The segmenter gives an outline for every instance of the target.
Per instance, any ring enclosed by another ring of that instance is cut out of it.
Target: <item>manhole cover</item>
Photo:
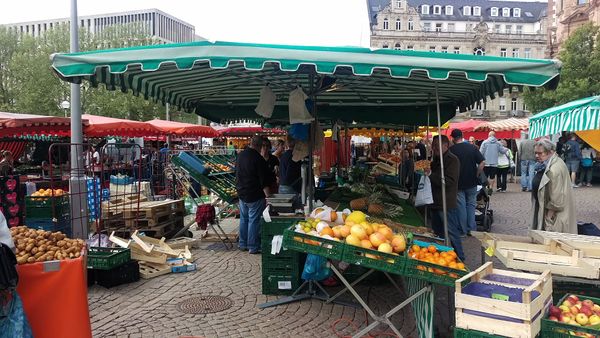
[[[233,301],[227,297],[219,296],[201,296],[188,299],[177,304],[177,309],[181,312],[189,314],[203,314],[220,312],[225,310],[229,308],[233,305]]]

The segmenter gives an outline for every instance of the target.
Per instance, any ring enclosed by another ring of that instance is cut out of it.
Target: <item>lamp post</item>
[[[60,103],[60,107],[64,110],[64,117],[66,118],[67,116],[67,112],[70,108],[71,106],[69,101],[65,100]]]

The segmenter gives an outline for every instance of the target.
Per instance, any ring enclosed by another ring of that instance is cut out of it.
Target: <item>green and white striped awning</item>
[[[161,45],[52,55],[53,69],[64,80],[75,83],[87,80],[95,87],[102,83],[110,90],[120,90],[160,102],[167,103],[216,121],[258,117],[254,111],[262,87],[268,83],[278,97],[272,121],[288,121],[288,93],[299,85],[309,94],[317,95],[317,113],[319,118],[366,122],[423,125],[427,122],[427,109],[435,113],[435,96],[437,83],[443,121],[452,118],[457,108],[465,110],[479,100],[493,98],[506,88],[529,86],[556,87],[560,65],[557,61],[476,56],[382,49],[376,50],[353,47],[315,47],[202,41],[192,43]]]
[[[600,129],[600,96],[594,96],[570,102],[566,104],[548,109],[540,113],[533,116],[529,119],[530,131],[530,138],[535,138],[547,135],[550,135],[566,131],[572,132],[590,130],[596,130]]]

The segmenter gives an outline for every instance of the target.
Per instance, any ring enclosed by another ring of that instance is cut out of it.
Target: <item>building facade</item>
[[[147,10],[132,11],[79,17],[79,26],[94,34],[102,32],[105,28],[118,25],[138,24],[143,33],[156,38],[164,43],[183,42],[187,42],[194,41],[198,38],[195,34],[195,27],[192,25],[174,17],[157,9],[149,9]],[[34,36],[38,36],[58,25],[70,23],[70,18],[57,19],[6,24],[5,26],[22,34],[29,34]]]
[[[547,55],[550,58],[557,58],[562,43],[578,28],[586,23],[591,22],[596,25],[600,25],[600,0],[548,0],[548,13],[549,21],[547,42],[548,40]]]
[[[413,50],[443,53],[486,55],[506,57],[529,58],[544,58],[546,54],[546,16],[547,2],[464,0],[368,0],[371,29],[371,46],[375,48],[386,48],[402,50]],[[507,91],[504,96],[491,100],[481,101],[469,112],[457,114],[457,119],[471,118],[498,119],[515,116],[520,117],[530,114],[522,98],[516,90],[511,93]]]

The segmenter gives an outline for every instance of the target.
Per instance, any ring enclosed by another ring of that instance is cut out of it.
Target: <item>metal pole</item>
[[[315,123],[311,123],[309,129],[309,167],[307,171],[308,173],[308,182],[309,208],[309,212],[313,211],[314,193],[314,160],[313,156],[314,148]],[[312,71],[309,75],[309,82],[310,96],[313,102],[313,109],[312,114],[316,121],[316,97],[314,94],[314,74]]]
[[[436,80],[435,84],[436,104],[437,115],[438,135],[438,144],[440,152],[441,183],[442,189],[442,198],[443,216],[445,243],[446,247],[450,245],[450,241],[448,235],[448,225],[447,210],[446,189],[445,184],[446,184],[444,168],[444,163],[442,151],[441,126],[441,119],[438,88],[438,84]]]
[[[166,117],[166,121],[170,121],[170,114],[169,107],[169,103],[166,103],[166,111],[165,109]],[[169,148],[169,149],[173,149],[171,147],[171,138],[169,133],[166,137],[166,141]]]

